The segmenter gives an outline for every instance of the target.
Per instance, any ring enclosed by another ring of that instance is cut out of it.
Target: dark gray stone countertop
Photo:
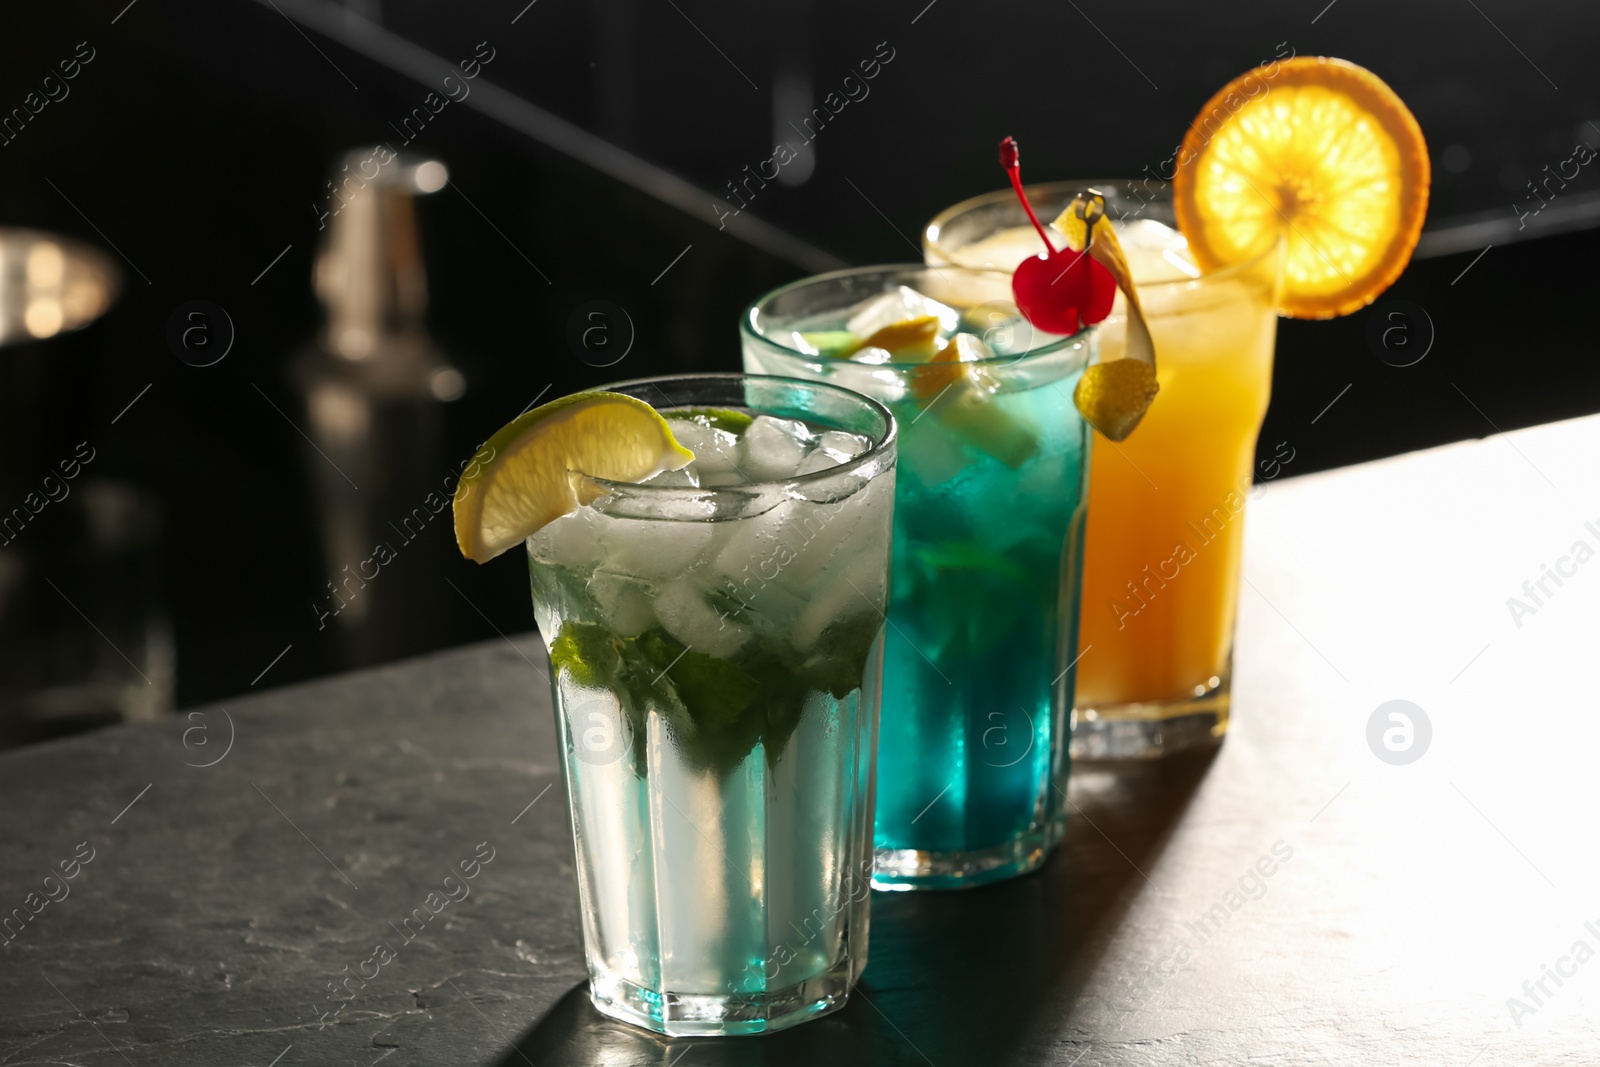
[[[0,1065],[537,1065],[1114,1065],[1584,1065],[1600,1059],[1600,871],[1594,765],[1600,745],[1592,667],[1600,629],[1600,563],[1572,562],[1575,541],[1600,549],[1600,420],[1586,419],[1268,486],[1249,514],[1231,736],[1217,753],[1148,765],[1075,767],[1068,839],[1041,873],[995,887],[951,894],[874,894],[870,968],[852,1003],[835,1015],[768,1038],[666,1040],[602,1018],[587,1004],[569,835],[541,645],[526,634],[313,684],[252,694],[165,724],[127,726],[0,755],[0,914],[32,914],[0,950]],[[1389,699],[1412,700],[1432,723],[1426,753],[1404,767],[1381,761],[1367,743],[1370,717]],[[492,857],[409,943],[396,927],[466,859]],[[363,966],[380,942],[399,950],[336,1016],[328,985]],[[1506,601],[1564,557],[1569,575],[1531,613],[1513,617]]]

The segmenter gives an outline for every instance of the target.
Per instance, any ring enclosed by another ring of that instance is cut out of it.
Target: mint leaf
[[[1032,589],[1034,584],[1028,572],[1011,558],[980,543],[972,541],[947,541],[934,545],[921,546],[913,550],[918,563],[929,570],[941,580],[957,576],[981,576],[980,580],[1013,584],[1024,589]]]
[[[625,716],[629,734],[631,766],[637,776],[644,777],[646,769],[646,716],[649,703],[631,682],[638,672],[634,663],[638,658],[631,641],[619,637],[600,624],[566,619],[551,645],[549,656],[551,664],[556,671],[582,686],[607,690],[615,695]]]
[[[530,584],[533,601],[554,617],[568,620],[596,615],[599,609],[587,587],[594,568],[573,568],[538,562],[530,558],[529,563]]]
[[[823,631],[812,651],[801,665],[799,684],[807,688],[826,691],[836,699],[841,699],[861,686],[871,648],[884,624],[883,617],[873,613],[862,613],[837,620]]]
[[[840,700],[860,686],[866,660],[882,619],[865,613],[826,629],[812,655],[803,662],[788,643],[766,638],[753,639],[732,662],[687,648],[658,626],[633,639],[622,638],[600,624],[570,619],[564,622],[550,648],[551,666],[575,683],[614,692],[626,716],[632,769],[640,777],[647,776],[647,726],[651,711],[664,719],[688,765],[713,770],[723,778],[735,771],[759,742],[764,746],[769,766],[776,766],[800,720],[808,693],[824,689]]]
[[[756,696],[758,685],[755,679],[733,663],[688,649],[658,627],[640,635],[635,643],[645,660],[654,666],[663,677],[669,676],[690,717],[701,730],[712,733],[725,730],[734,724]]]
[[[776,767],[800,718],[808,691],[807,685],[796,675],[793,650],[785,643],[759,639],[751,642],[740,654],[741,666],[758,681],[759,687],[755,699],[755,711],[748,717],[758,723],[769,767]]]
[[[710,769],[725,778],[741,764],[761,738],[763,719],[758,708],[750,707],[759,689],[758,681],[734,663],[691,650],[657,627],[645,632],[631,644],[639,662],[635,675],[649,670],[649,694],[670,693],[676,708],[666,713],[686,763],[698,769]]]
[[[622,670],[624,641],[599,624],[568,619],[564,622],[551,646],[549,656],[552,666],[565,673],[579,684],[593,688],[614,688]]]

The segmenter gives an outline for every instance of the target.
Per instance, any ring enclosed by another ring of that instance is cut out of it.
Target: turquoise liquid
[[[902,432],[896,494],[891,587],[880,732],[875,844],[880,853],[879,883],[902,881],[883,869],[881,850],[916,850],[945,854],[932,874],[903,880],[924,885],[968,884],[1006,877],[1034,866],[1059,837],[1072,684],[1085,514],[1087,433],[1070,397],[1080,373],[979,399],[1036,439],[1036,449],[1014,468],[939,417],[944,399],[924,412],[910,398],[894,407]]]

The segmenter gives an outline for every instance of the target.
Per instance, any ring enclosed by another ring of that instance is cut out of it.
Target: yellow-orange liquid
[[[1256,438],[1269,401],[1276,321],[1273,303],[1276,262],[1231,279],[1155,285],[1140,291],[1157,351],[1160,392],[1140,425],[1126,441],[1116,443],[1097,437],[1093,447],[1076,706],[1103,709],[1128,704],[1175,704],[1204,694],[1227,678],[1239,585],[1245,500],[1250,487]]]

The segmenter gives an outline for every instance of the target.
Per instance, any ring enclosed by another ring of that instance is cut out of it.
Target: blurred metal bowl
[[[106,254],[88,244],[45,232],[15,228],[0,228],[0,346],[38,340],[84,327],[107,310],[121,289],[121,272]]]

